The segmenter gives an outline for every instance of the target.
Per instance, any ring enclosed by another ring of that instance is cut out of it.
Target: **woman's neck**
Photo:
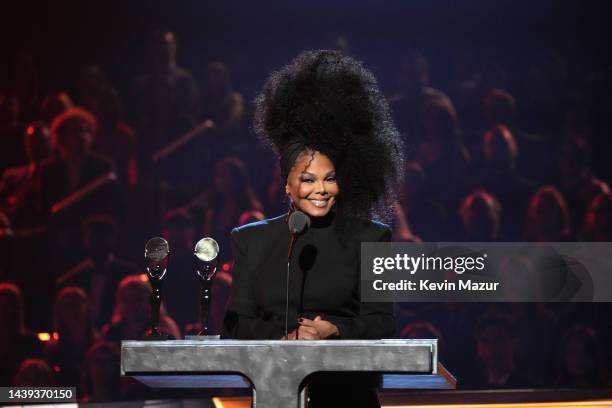
[[[319,217],[310,217],[311,221],[311,227],[314,228],[325,228],[331,226],[335,219],[335,212],[333,211],[329,211],[325,216]]]

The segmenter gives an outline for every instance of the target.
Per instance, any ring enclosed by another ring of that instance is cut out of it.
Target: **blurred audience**
[[[589,241],[606,242],[612,242],[612,194],[608,192],[599,195],[593,199],[585,215],[583,232],[585,240]]]
[[[5,170],[0,181],[0,207],[11,219],[12,223],[16,228],[25,229],[40,227],[44,222],[43,211],[41,205],[41,164],[52,156],[51,135],[49,128],[42,122],[33,122],[25,128],[23,141],[28,160],[27,164]]]
[[[464,229],[464,237],[465,241],[478,242],[494,242],[499,240],[500,230],[501,208],[496,198],[484,190],[478,190],[465,198],[462,202],[460,209],[460,215]]]
[[[142,145],[141,156],[149,158],[151,153],[171,142],[173,138],[188,130],[194,125],[197,114],[199,96],[197,83],[189,70],[178,65],[177,56],[177,40],[175,34],[169,30],[161,29],[150,34],[146,48],[146,71],[134,81],[131,104],[133,120],[139,134],[146,135],[147,143]],[[142,164],[147,165],[148,160]]]
[[[590,327],[582,325],[577,325],[568,329],[561,338],[559,348],[557,377],[555,382],[555,386],[566,388],[602,388],[609,387],[610,383],[604,362],[602,352],[602,346],[595,331]]]
[[[82,395],[79,401],[83,403],[105,402],[119,400],[123,395],[120,373],[120,350],[117,344],[102,340],[93,344],[87,351],[83,365],[81,385]]]
[[[40,359],[34,358],[28,358],[20,366],[13,382],[14,387],[44,387],[57,386],[52,371],[46,362]]]
[[[176,321],[180,328],[184,329],[187,324],[198,321],[200,288],[199,280],[194,268],[194,250],[197,239],[193,218],[187,211],[180,209],[166,213],[163,220],[162,235],[170,244],[171,251],[170,262],[167,275],[164,279],[163,286],[163,302],[168,312]],[[218,239],[215,235],[212,239]]]
[[[58,386],[78,386],[80,381],[80,370],[85,354],[92,342],[96,339],[97,335],[95,331],[88,297],[85,291],[76,287],[65,287],[56,295],[54,307],[54,329],[52,340],[45,344],[45,358],[54,371]]]
[[[138,268],[133,264],[117,256],[118,230],[118,224],[114,218],[104,215],[93,215],[88,217],[83,221],[82,236],[85,253],[84,259],[60,275],[56,281],[56,287],[76,286],[84,290],[89,294],[90,316],[95,327],[100,328],[111,320],[115,303],[115,295],[118,284],[124,277],[138,273]]]
[[[415,151],[417,160],[427,175],[430,188],[430,192],[435,199],[444,205],[446,209],[456,209],[460,198],[468,192],[472,183],[471,164],[471,158],[462,141],[460,128],[457,115],[450,99],[436,99],[427,102],[421,111],[419,119],[418,144]]]
[[[544,186],[539,188],[531,199],[528,209],[526,222],[525,237],[528,241],[543,242],[548,242],[567,241],[571,240],[571,231],[569,211],[565,200],[559,190],[552,186]]]
[[[111,322],[104,326],[102,330],[102,337],[119,345],[121,340],[137,340],[143,338],[147,333],[150,328],[151,307],[150,303],[151,287],[147,279],[147,275],[134,275],[125,277],[119,284],[117,291],[114,313]],[[160,312],[159,327],[160,332],[166,333],[176,340],[182,338],[181,333],[175,321],[165,312],[163,305]]]
[[[220,260],[229,260],[231,255],[229,232],[238,225],[240,216],[246,211],[255,210],[262,211],[263,207],[251,186],[247,168],[241,160],[236,158],[225,158],[215,165],[214,184],[211,194],[212,204],[205,214],[203,235],[213,237],[220,245]]]
[[[516,165],[519,154],[517,142],[512,132],[504,125],[498,125],[485,132],[482,145],[482,156],[481,171],[478,176],[478,185],[493,195],[498,199],[505,216],[501,217],[500,236],[507,240],[519,240],[522,234],[521,224],[515,221],[523,217],[526,211],[529,199],[535,191],[535,183],[523,177],[518,173]]]
[[[0,331],[2,334],[0,337],[0,360],[2,363],[2,370],[0,370],[0,384],[8,386],[13,383],[13,379],[17,372],[23,360],[27,358],[34,358],[42,356],[42,346],[35,333],[29,331],[25,324],[24,308],[21,293],[18,287],[10,283],[0,283]]]
[[[123,121],[123,108],[117,90],[108,83],[101,69],[95,65],[85,65],[81,70],[77,85],[79,100],[82,106],[92,113],[96,119],[98,128],[91,147],[92,151],[115,162],[120,180],[132,186],[136,185],[138,180],[137,157],[137,142],[135,130]]]
[[[516,335],[508,318],[501,314],[484,314],[477,323],[475,345],[479,365],[472,370],[464,383],[467,388],[481,387],[486,388],[528,388],[532,385],[516,365],[517,343]]]

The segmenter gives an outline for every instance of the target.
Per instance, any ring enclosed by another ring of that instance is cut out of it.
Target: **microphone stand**
[[[292,233],[288,249],[287,259],[286,280],[286,297],[285,320],[285,338],[288,339],[288,323],[289,301],[289,284],[290,272],[291,256],[295,242],[297,237],[297,233]],[[296,341],[298,338],[298,332],[296,329]]]

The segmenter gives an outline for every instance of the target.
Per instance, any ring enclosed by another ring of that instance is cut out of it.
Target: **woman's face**
[[[286,192],[297,209],[312,217],[322,217],[328,214],[334,205],[339,192],[339,187],[336,179],[335,168],[331,160],[323,154],[317,151],[306,151],[300,154],[288,176],[285,188]]]

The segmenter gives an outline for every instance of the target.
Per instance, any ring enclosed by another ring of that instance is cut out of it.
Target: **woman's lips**
[[[319,208],[324,208],[327,206],[328,202],[328,200],[321,200],[309,199],[310,202],[315,206]]]

